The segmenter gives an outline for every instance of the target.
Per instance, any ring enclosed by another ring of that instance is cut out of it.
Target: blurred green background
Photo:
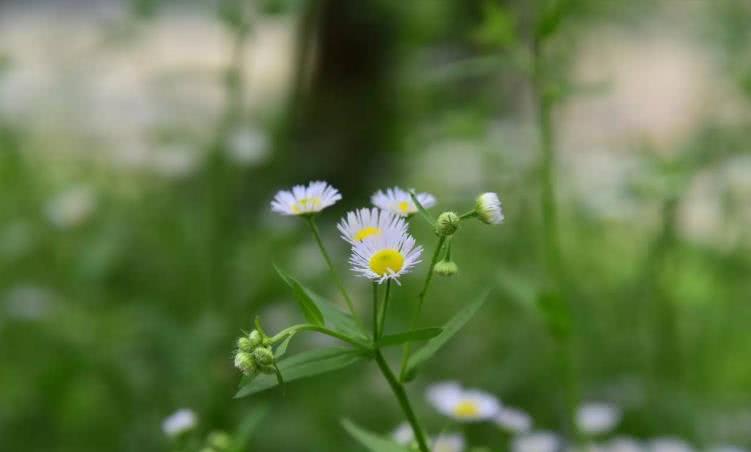
[[[409,387],[418,412],[432,430],[446,424],[422,398],[426,384],[449,379],[487,390],[531,414],[539,428],[558,430],[561,394],[557,349],[537,305],[551,284],[546,273],[546,174],[539,136],[539,76],[550,104],[555,154],[551,173],[561,258],[561,288],[573,308],[570,323],[576,382],[581,400],[609,400],[625,410],[618,432],[641,438],[675,434],[700,447],[722,442],[751,446],[751,291],[748,223],[751,218],[751,2],[744,0],[407,0],[38,1],[6,0],[0,3],[0,451],[170,451],[159,424],[177,408],[190,407],[199,415],[199,431],[232,430],[261,406],[270,408],[250,442],[252,451],[360,450],[338,423],[345,416],[374,431],[389,432],[403,417],[374,365],[358,366],[245,399],[232,400],[240,377],[230,362],[235,339],[258,313],[272,332],[302,319],[271,265],[277,263],[330,298],[341,301],[302,222],[272,215],[268,204],[276,190],[313,179],[327,179],[345,196],[320,219],[324,237],[363,313],[368,313],[368,284],[347,271],[347,248],[333,225],[346,210],[367,205],[371,192],[397,184],[436,194],[439,209],[467,210],[479,191],[498,191],[504,204],[506,223],[497,228],[468,224],[453,248],[460,275],[434,282],[424,324],[440,324],[485,287],[493,289],[488,304]],[[424,265],[394,294],[392,328],[405,325],[425,271]],[[532,42],[543,17],[554,18],[542,57],[535,61]],[[472,441],[493,447],[498,438],[490,427],[471,430]],[[414,221],[414,234],[431,252],[434,241],[429,227]],[[326,341],[309,334],[292,345],[302,350]]]

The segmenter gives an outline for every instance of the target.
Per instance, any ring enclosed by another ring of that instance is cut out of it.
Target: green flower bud
[[[232,441],[230,436],[226,432],[216,431],[209,434],[207,442],[208,442],[209,446],[217,450],[221,451],[229,449],[232,445]]]
[[[435,224],[435,232],[440,236],[449,236],[454,234],[458,230],[460,222],[460,217],[456,213],[449,211],[440,214]]]
[[[458,267],[456,263],[452,261],[442,260],[435,264],[434,268],[434,272],[442,276],[452,276],[458,272]]]
[[[273,366],[275,362],[273,351],[269,348],[265,347],[257,347],[253,352],[253,357],[256,363],[261,367]]]
[[[252,352],[253,348],[253,347],[249,338],[247,337],[240,337],[237,341],[237,349],[244,352]]]
[[[256,373],[258,367],[256,363],[252,354],[240,351],[235,354],[234,361],[234,366],[246,375],[250,376]]]
[[[262,344],[263,340],[263,336],[261,334],[258,330],[254,330],[249,334],[248,338],[250,342],[252,350],[253,349]]]

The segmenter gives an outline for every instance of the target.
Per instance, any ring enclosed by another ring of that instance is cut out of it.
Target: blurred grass
[[[271,215],[266,204],[276,190],[289,184],[324,177],[343,190],[344,200],[324,213],[321,227],[342,274],[346,274],[346,247],[338,239],[333,224],[347,210],[365,205],[371,192],[398,183],[434,193],[443,207],[466,211],[477,191],[494,189],[502,195],[507,221],[500,229],[468,223],[452,250],[461,270],[457,278],[436,280],[425,309],[425,325],[440,324],[485,287],[494,293],[481,314],[427,366],[411,389],[420,415],[435,429],[445,424],[420,397],[426,383],[452,378],[493,392],[512,405],[528,410],[541,428],[558,429],[559,376],[555,348],[537,308],[538,297],[545,289],[536,143],[531,129],[527,81],[510,50],[526,37],[538,2],[479,2],[419,2],[401,6],[370,0],[362,10],[339,2],[277,2],[255,20],[291,19],[299,39],[318,43],[327,57],[318,65],[294,53],[294,79],[284,99],[252,110],[245,103],[264,87],[225,77],[249,62],[227,58],[212,80],[221,95],[217,115],[201,117],[202,132],[180,123],[152,126],[142,144],[152,151],[165,141],[186,142],[200,154],[195,169],[171,178],[149,168],[124,169],[107,161],[107,148],[121,143],[89,139],[85,121],[52,129],[35,115],[0,113],[0,449],[32,451],[169,450],[158,426],[174,409],[189,405],[199,414],[201,431],[236,428],[250,408],[263,403],[272,408],[252,440],[252,450],[351,450],[355,447],[339,425],[344,416],[374,431],[390,431],[402,417],[372,366],[362,366],[288,386],[286,396],[273,392],[238,401],[232,399],[239,378],[229,359],[235,338],[259,312],[279,329],[299,316],[271,264],[276,262],[339,303],[301,223]],[[723,442],[751,445],[751,436],[744,425],[751,403],[749,308],[748,191],[731,183],[730,169],[748,181],[751,167],[743,163],[749,140],[748,78],[751,12],[740,2],[634,2],[624,3],[576,0],[553,48],[551,74],[564,80],[574,72],[581,40],[611,26],[632,38],[648,27],[680,28],[684,41],[696,42],[734,94],[728,110],[708,106],[689,134],[664,146],[640,129],[625,145],[616,139],[601,146],[638,160],[638,169],[623,181],[611,181],[617,196],[603,201],[621,215],[596,209],[600,189],[577,191],[575,183],[595,177],[576,165],[577,148],[560,150],[558,193],[562,263],[574,312],[572,338],[582,397],[615,401],[626,410],[620,433],[646,438],[674,433],[702,445]],[[233,130],[249,125],[261,129],[270,142],[271,158],[254,165],[241,165],[227,156]],[[158,19],[188,12],[215,22],[214,10],[204,6],[135,1],[137,16],[118,19],[147,28],[163,26]],[[395,294],[390,326],[405,327],[424,267]],[[73,187],[85,187],[94,199],[73,198],[72,220],[61,227],[50,220],[50,204]],[[0,86],[23,68],[24,60],[4,46],[0,28]],[[687,217],[703,203],[721,207],[693,214],[710,225],[696,233]],[[359,300],[368,300],[368,285],[348,274],[346,282]],[[425,225],[415,221],[415,237],[429,247],[434,237]],[[478,443],[497,440],[490,427],[469,432]],[[694,196],[708,177],[711,200]],[[0,103],[25,102],[0,89]],[[649,108],[649,99],[636,98],[636,112]],[[13,12],[36,14],[21,3]],[[622,123],[615,114],[605,122]]]

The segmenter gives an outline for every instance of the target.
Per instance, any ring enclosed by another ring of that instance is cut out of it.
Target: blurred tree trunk
[[[281,148],[286,158],[284,165],[295,170],[287,173],[329,180],[344,191],[363,190],[365,182],[374,165],[385,165],[384,153],[398,150],[400,141],[400,121],[399,90],[396,76],[400,50],[401,17],[394,3],[377,0],[310,0],[301,23],[297,73],[290,109],[290,113]]]

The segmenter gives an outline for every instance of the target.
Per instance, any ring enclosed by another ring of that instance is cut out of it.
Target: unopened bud
[[[250,352],[254,349],[249,338],[247,337],[240,337],[237,341],[237,349],[244,352]]]
[[[232,442],[231,438],[226,432],[217,431],[209,434],[207,443],[208,442],[209,446],[219,451],[223,451],[228,449],[232,446]]]
[[[442,260],[435,264],[434,268],[434,272],[442,276],[452,276],[458,272],[458,267],[456,263],[452,261]]]
[[[497,194],[492,192],[488,192],[480,195],[476,198],[475,212],[480,220],[487,224],[501,224],[504,220],[504,214],[503,214],[501,202]]]
[[[454,234],[457,230],[459,226],[460,222],[460,217],[456,213],[449,211],[440,214],[435,224],[435,232],[440,236],[449,236]]]
[[[261,334],[258,330],[254,330],[249,334],[248,338],[251,345],[252,350],[253,349],[262,344],[263,340],[263,336]]]
[[[253,357],[257,363],[260,367],[273,366],[275,361],[273,352],[270,348],[262,347],[257,347],[253,352]]]
[[[250,376],[256,373],[258,365],[257,366],[253,356],[249,353],[240,351],[235,354],[234,363],[235,367],[246,375]]]

